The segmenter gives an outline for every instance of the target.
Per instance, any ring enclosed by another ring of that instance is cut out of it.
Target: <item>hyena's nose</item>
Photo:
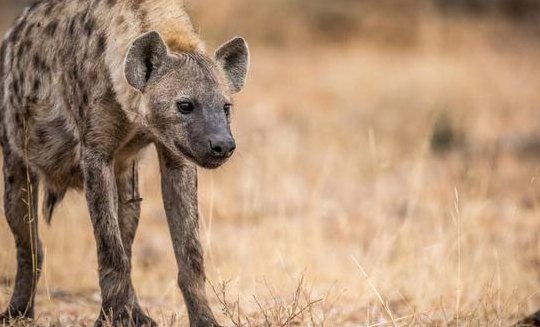
[[[230,157],[233,153],[236,147],[235,140],[231,137],[217,137],[209,140],[210,152],[213,157],[220,158],[226,158]]]

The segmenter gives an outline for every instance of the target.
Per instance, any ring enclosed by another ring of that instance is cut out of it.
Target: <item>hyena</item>
[[[3,151],[5,192],[4,196],[5,216],[15,239],[18,264],[13,294],[6,310],[0,317],[0,325],[15,317],[33,317],[35,291],[42,265],[43,255],[36,216],[39,183],[43,188],[43,216],[49,223],[55,207],[69,189],[79,189],[85,192],[97,247],[102,307],[95,326],[114,325],[154,326],[155,322],[142,312],[131,281],[131,251],[140,215],[140,201],[137,180],[137,163],[139,151],[153,143],[157,150],[160,164],[162,196],[179,272],[178,282],[186,303],[191,326],[218,326],[206,297],[203,255],[198,235],[197,167],[218,168],[234,153],[235,145],[230,128],[230,117],[233,104],[232,95],[243,89],[248,67],[248,47],[243,38],[235,38],[218,48],[214,55],[208,55],[180,0],[41,0],[27,8],[4,38],[0,52],[0,136]]]

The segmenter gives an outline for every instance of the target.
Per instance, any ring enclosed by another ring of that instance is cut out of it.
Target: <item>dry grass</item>
[[[540,103],[540,46],[502,26],[481,26],[477,23],[446,24],[432,19],[422,26],[416,43],[407,49],[361,44],[273,48],[257,44],[252,47],[253,65],[248,87],[238,98],[233,122],[240,150],[231,162],[219,170],[200,172],[201,233],[206,255],[211,303],[226,326],[505,326],[540,307],[540,238],[539,163],[537,155],[523,157],[496,145],[509,136],[527,135],[539,129],[538,110]],[[89,219],[82,195],[70,194],[57,211],[51,227],[39,226],[46,250],[45,263],[37,297],[37,326],[90,326],[99,309],[95,248]],[[155,154],[150,149],[144,156],[142,168],[143,217],[134,247],[134,283],[144,308],[164,326],[187,325],[186,311],[176,284],[176,268],[161,203]],[[0,219],[0,307],[7,305],[16,268],[13,241],[4,219]],[[434,128],[442,115],[458,141],[441,154],[429,150]]]

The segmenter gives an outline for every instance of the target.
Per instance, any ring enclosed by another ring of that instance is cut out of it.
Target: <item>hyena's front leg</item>
[[[176,162],[169,157],[164,150],[160,148],[159,152],[161,173],[162,195],[179,271],[178,280],[188,310],[190,327],[208,327],[219,326],[216,321],[209,306],[205,289],[205,276],[202,250],[199,239],[199,234],[197,194],[197,175],[196,166],[186,161],[183,165]]]
[[[136,306],[130,275],[131,266],[123,245],[118,218],[118,197],[113,165],[112,161],[102,157],[98,154],[83,150],[83,167],[85,186],[85,191],[96,240],[99,271],[99,280],[102,297],[102,309],[95,326],[103,326],[108,322],[114,326],[127,326],[134,323],[132,313]]]
[[[14,237],[17,251],[17,270],[13,294],[5,312],[0,314],[0,326],[13,318],[22,317],[33,318],[34,312],[34,299],[36,287],[39,278],[43,260],[42,247],[38,235],[37,209],[38,187],[38,176],[29,170],[25,162],[12,152],[8,145],[4,144],[3,148],[4,164],[3,170],[4,174],[4,208],[6,219]]]
[[[138,171],[135,161],[129,167],[118,172],[116,178],[118,198],[118,214],[120,230],[124,248],[124,250],[128,258],[131,259],[132,247],[140,217],[140,202],[141,202],[138,184]]]
[[[141,202],[138,185],[138,169],[135,161],[126,168],[117,172],[116,178],[118,198],[118,216],[119,224],[124,250],[131,263],[132,246],[137,229],[140,217],[140,206]],[[132,284],[131,286],[134,298],[134,307],[132,313],[133,319],[136,325],[146,324],[154,326],[157,325],[152,319],[145,315],[139,305]]]

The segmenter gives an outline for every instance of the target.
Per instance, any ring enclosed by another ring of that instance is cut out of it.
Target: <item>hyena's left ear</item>
[[[215,55],[217,61],[223,68],[231,84],[233,93],[239,92],[244,86],[249,65],[249,50],[246,41],[240,37],[236,37],[219,47],[216,52]]]
[[[145,88],[150,80],[164,63],[168,54],[168,48],[158,32],[153,31],[143,34],[135,39],[129,49],[125,59],[124,68],[125,77],[131,86],[141,91]]]

